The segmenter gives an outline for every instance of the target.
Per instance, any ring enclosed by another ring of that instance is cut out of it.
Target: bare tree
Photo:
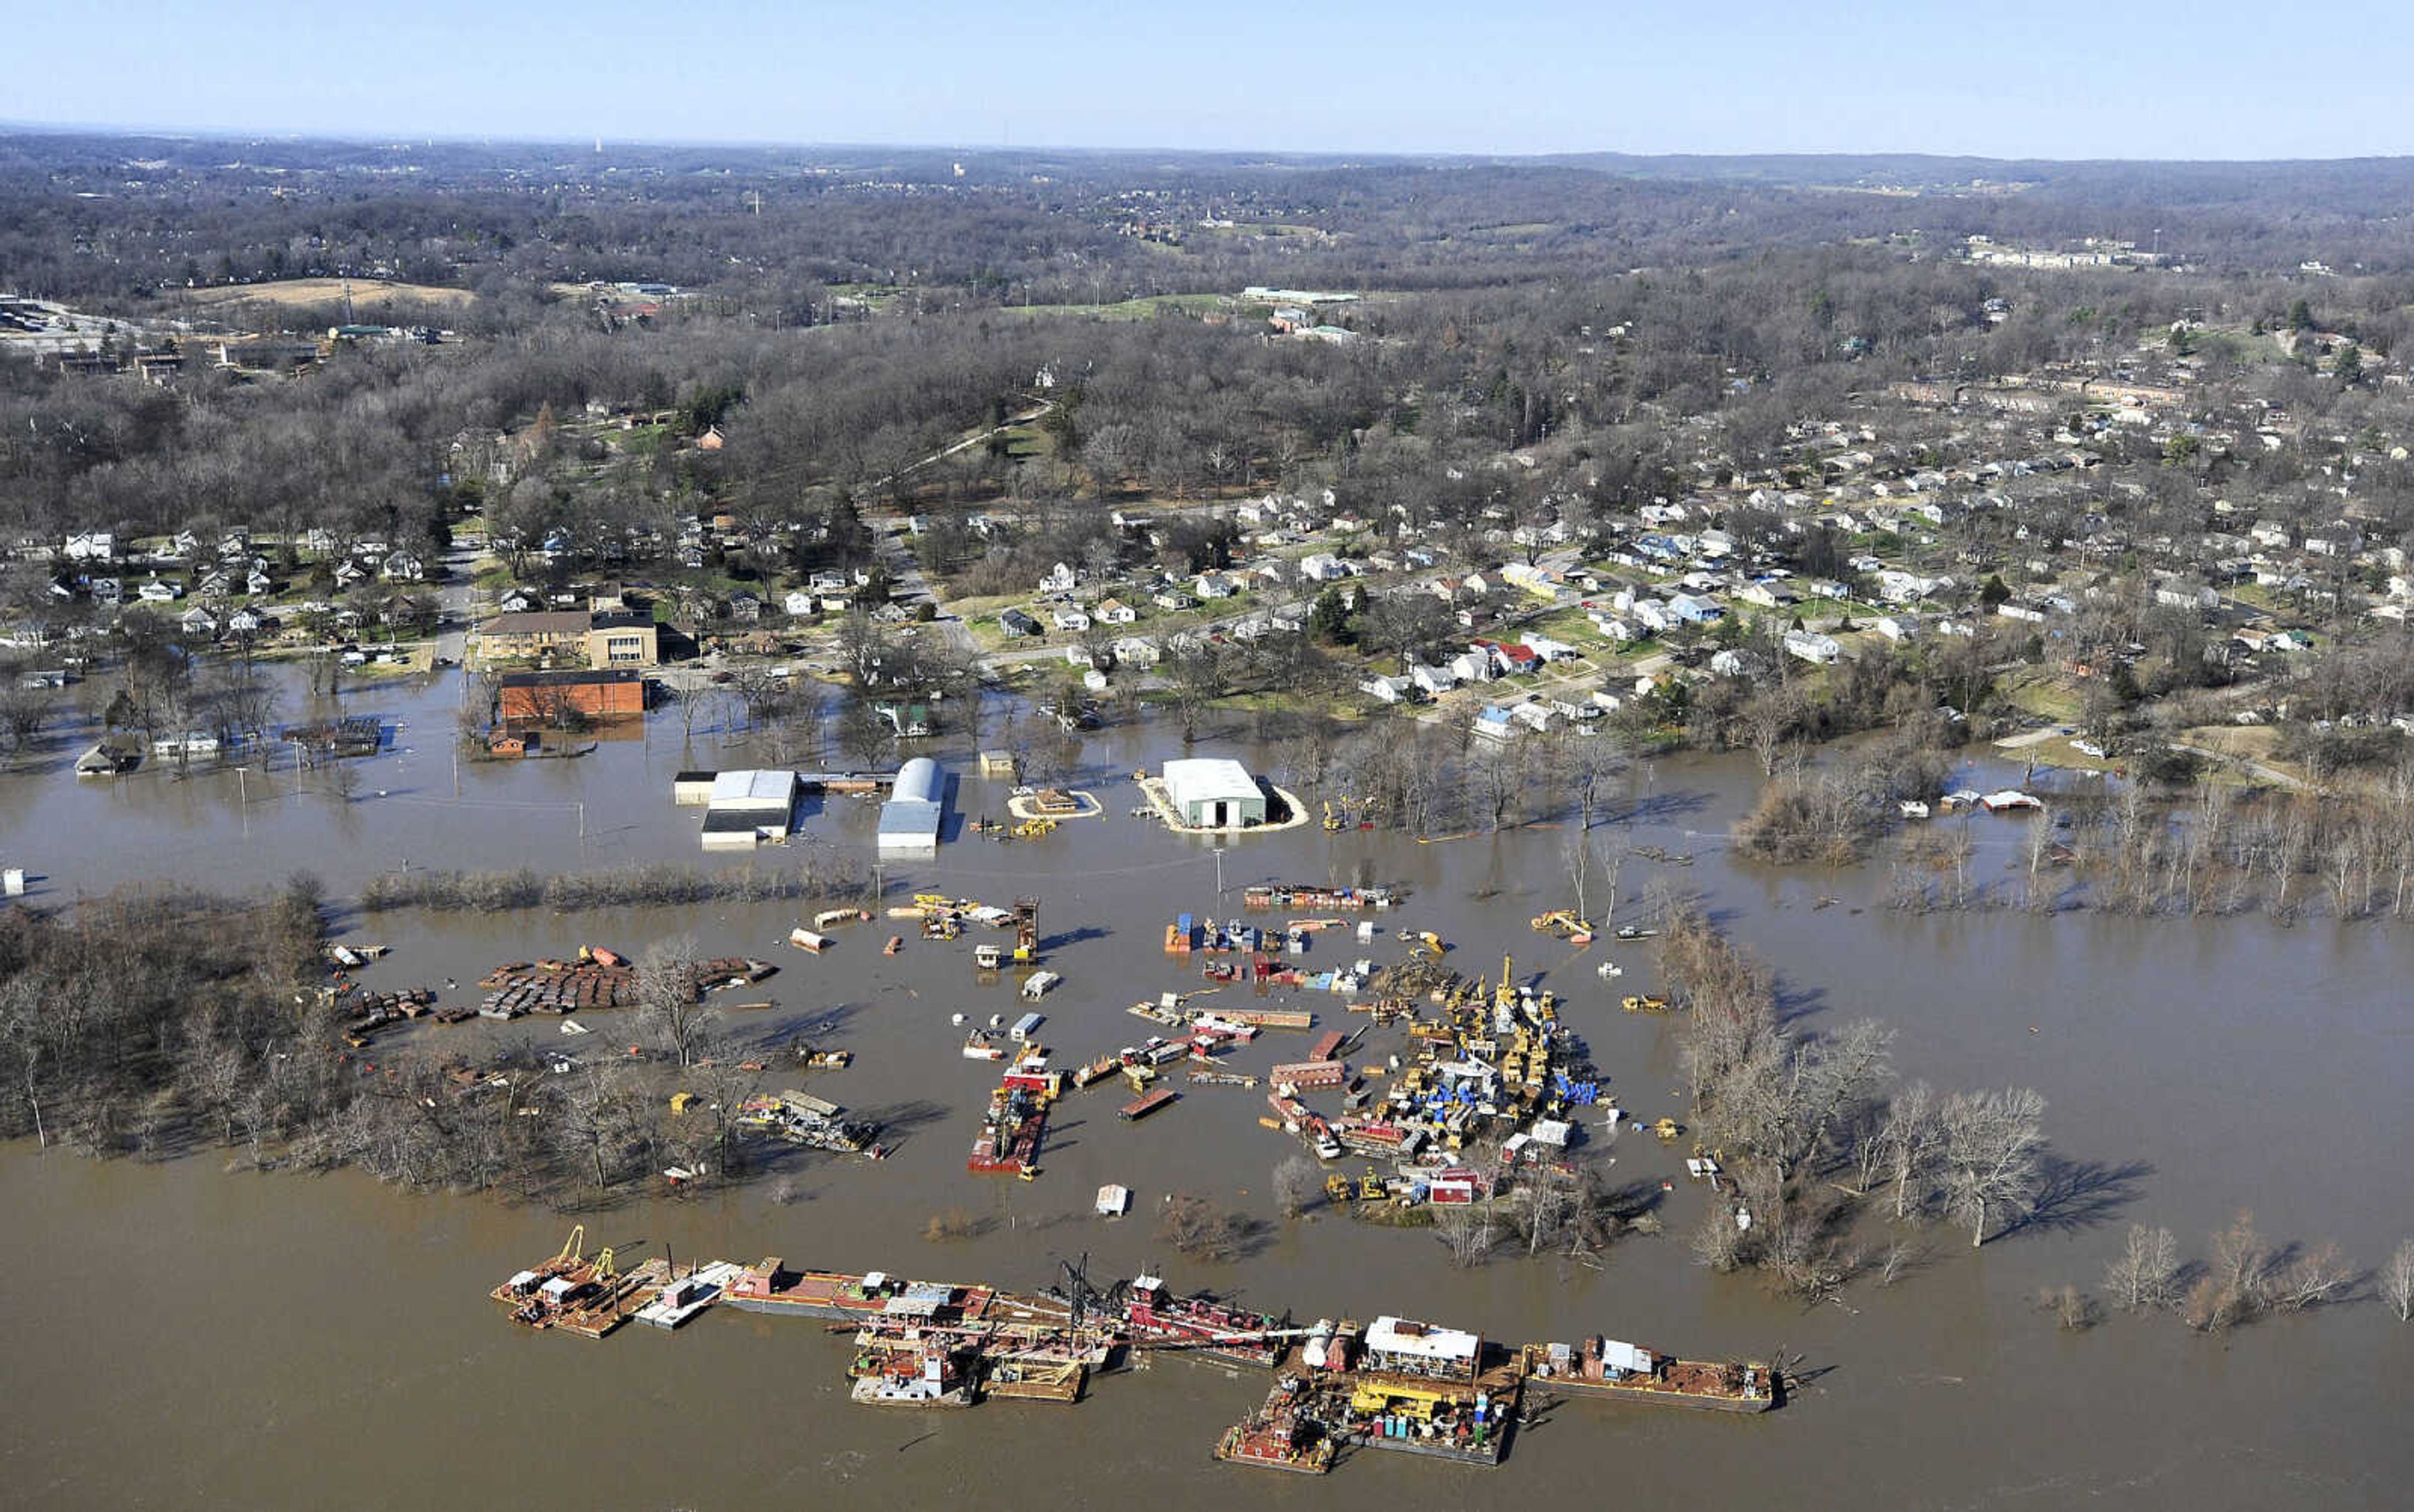
[[[714,1017],[703,1004],[700,988],[700,954],[693,936],[683,934],[654,942],[642,955],[637,966],[640,1023],[682,1069],[692,1064]]]
[[[2130,1310],[2156,1310],[2170,1307],[2178,1300],[2174,1288],[2181,1267],[2174,1235],[2168,1228],[2135,1224],[2129,1230],[2123,1252],[2107,1270],[2106,1288],[2119,1305]]]
[[[1293,1155],[1277,1164],[1273,1171],[1271,1187],[1278,1208],[1286,1218],[1297,1218],[1307,1206],[1319,1186],[1319,1167],[1304,1155]]]
[[[1498,1224],[1489,1201],[1436,1207],[1434,1230],[1448,1249],[1451,1265],[1461,1269],[1475,1266],[1493,1251],[1499,1239]]]
[[[2414,1322],[2414,1239],[2407,1239],[2400,1244],[2392,1253],[2380,1277],[2380,1287],[2383,1297],[2401,1323]]]
[[[2034,1210],[2041,1177],[2045,1099],[2032,1089],[2014,1089],[1949,1095],[1940,1107],[1940,1150],[1947,1207],[1957,1219],[1970,1223],[1974,1248],[1985,1243],[1992,1219],[1999,1233],[2015,1225]]]

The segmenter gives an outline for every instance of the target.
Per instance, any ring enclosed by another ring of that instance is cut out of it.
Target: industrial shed
[[[719,772],[711,780],[702,837],[707,847],[750,846],[765,838],[784,838],[791,831],[799,784],[795,771],[750,769]]]
[[[1226,758],[1189,758],[1166,761],[1162,773],[1167,795],[1183,824],[1198,828],[1224,829],[1264,824],[1268,817],[1268,799],[1256,779],[1240,761]]]
[[[878,823],[877,849],[880,855],[934,855],[945,813],[944,776],[935,762],[928,757],[916,757],[906,761],[900,770],[889,798],[883,805]]]

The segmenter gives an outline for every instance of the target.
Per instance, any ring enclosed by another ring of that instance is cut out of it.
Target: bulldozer
[[[1662,1116],[1651,1126],[1652,1133],[1663,1143],[1672,1143],[1684,1134],[1684,1128],[1673,1117]]]
[[[1628,1012],[1647,1012],[1655,1013],[1667,1011],[1669,1008],[1668,1000],[1663,996],[1649,995],[1629,995],[1622,999],[1622,1008]]]
[[[1336,1205],[1346,1204],[1355,1200],[1358,1190],[1347,1175],[1336,1173],[1329,1176],[1325,1184],[1325,1192],[1329,1201]]]
[[[1054,818],[1039,817],[1024,820],[1015,825],[1010,833],[1014,839],[1028,839],[1043,837],[1052,833],[1058,825]]]

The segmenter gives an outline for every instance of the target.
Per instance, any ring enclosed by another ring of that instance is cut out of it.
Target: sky
[[[1596,1],[1469,0],[1167,6],[1021,0],[1017,4],[723,0],[707,7],[629,0],[407,0],[382,7],[262,0],[105,0],[88,7],[8,0],[12,56],[0,74],[0,122],[396,140],[440,138],[1110,147],[1416,154],[1928,152],[2009,157],[2326,157],[2414,153],[2414,115],[2395,98],[2414,52],[2402,7],[2338,0],[2310,17],[2258,0],[2196,0],[2191,4],[1870,0]]]

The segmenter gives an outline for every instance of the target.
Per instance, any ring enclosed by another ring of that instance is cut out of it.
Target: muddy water
[[[1665,1204],[1671,1237],[1624,1241],[1601,1271],[1514,1258],[1453,1272],[1430,1237],[1326,1220],[1274,1223],[1266,1177],[1289,1147],[1256,1123],[1262,1092],[1201,1086],[1143,1126],[1118,1123],[1115,1093],[1075,1094],[1056,1121],[1039,1182],[979,1181],[961,1169],[973,1112],[995,1069],[961,1059],[950,1014],[1016,1013],[1010,984],[975,981],[968,940],[882,957],[871,924],[817,960],[782,949],[783,907],[349,921],[354,937],[395,944],[374,985],[469,983],[494,962],[693,930],[706,949],[778,957],[753,1034],[813,1033],[860,1057],[812,1089],[893,1124],[901,1148],[882,1165],[799,1156],[738,1191],[636,1201],[588,1219],[591,1244],[1038,1285],[1084,1252],[1100,1280],[1163,1260],[1144,1216],[1110,1224],[1087,1213],[1096,1185],[1214,1192],[1269,1221],[1247,1259],[1172,1274],[1310,1315],[1406,1311],[1513,1339],[1601,1330],[1692,1355],[1799,1351],[1810,1379],[1788,1410],[1751,1422],[1570,1400],[1488,1473],[1363,1454],[1322,1484],[1213,1465],[1206,1450],[1261,1383],[1182,1359],[1105,1382],[1077,1409],[996,1403],[967,1414],[896,1416],[842,1402],[843,1349],[809,1324],[716,1312],[673,1337],[633,1327],[604,1342],[517,1335],[482,1295],[501,1276],[557,1247],[569,1220],[482,1199],[406,1196],[356,1176],[253,1177],[202,1157],[161,1166],[0,1151],[10,1412],[0,1417],[0,1504],[66,1506],[552,1505],[755,1508],[816,1496],[837,1505],[933,1505],[968,1492],[1022,1506],[1144,1496],[1169,1506],[1444,1505],[1555,1495],[1652,1505],[1992,1507],[2403,1505],[2406,1332],[2368,1302],[2201,1341],[2163,1319],[2060,1335],[2027,1300],[2043,1284],[2094,1280],[2130,1220],[2170,1223],[2189,1244],[2244,1204],[2275,1239],[2330,1239],[2373,1265],[2414,1224],[2402,1165],[2414,1045],[2401,999],[2414,944],[2378,929],[1888,914],[1878,871],[1776,874],[1727,865],[1712,840],[1749,799],[1748,773],[1726,763],[1659,764],[1619,840],[1698,856],[1691,867],[1627,861],[1624,897],[1656,877],[1706,897],[1731,929],[1776,961],[1806,1030],[1873,1012],[1898,1026],[1900,1069],[1945,1085],[2019,1082],[2047,1094],[2057,1149],[2098,1178],[2056,1221],[1973,1253],[1948,1232],[1907,1280],[1808,1312],[1690,1265],[1681,1238],[1703,1199],[1678,1177]],[[584,849],[588,860],[695,858],[694,814],[668,804],[669,772],[736,756],[665,726],[579,762],[465,767],[454,800],[448,687],[381,692],[404,729],[349,798],[217,776],[82,786],[56,772],[0,782],[7,847],[61,897],[140,876],[264,881],[308,864],[340,895],[402,853],[418,864],[574,866]],[[1130,784],[1101,782],[1109,815],[1025,846],[961,839],[891,886],[1040,898],[1049,966],[1065,974],[1042,1037],[1071,1060],[1140,1038],[1131,1000],[1195,983],[1158,950],[1171,912],[1218,913],[1214,852],[1129,817]],[[1387,923],[1438,929],[1469,969],[1547,970],[1629,1109],[1679,1115],[1663,1026],[1619,1013],[1613,995],[1653,982],[1648,946],[1610,946],[1630,974],[1605,985],[1585,954],[1540,941],[1526,918],[1564,902],[1557,830],[1432,845],[1311,830],[1233,844],[1223,855],[1227,888],[1264,876],[1390,880],[1414,895]],[[591,1055],[622,1026],[599,1014],[593,1038],[564,1040],[552,1020],[410,1031],[447,1049],[510,1035]],[[1669,1151],[1596,1137],[1587,1154],[1634,1178],[1676,1177]],[[842,800],[812,821],[829,845],[867,845],[870,809]],[[1162,757],[1142,736],[1092,741],[1099,777]],[[926,1244],[926,1218],[957,1207],[987,1224],[971,1242]],[[1003,792],[966,776],[957,807],[999,813]],[[1319,939],[1310,966],[1393,952]],[[1273,1035],[1240,1060],[1254,1070],[1297,1047]]]

